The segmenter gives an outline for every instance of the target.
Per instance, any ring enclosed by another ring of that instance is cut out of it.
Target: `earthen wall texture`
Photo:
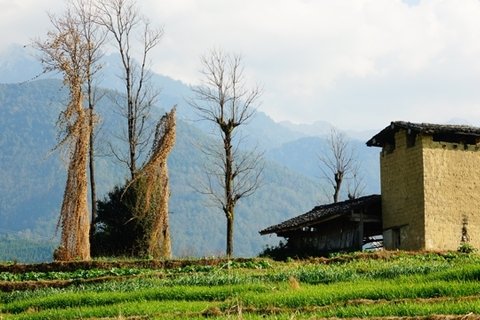
[[[380,156],[381,172],[381,184],[382,204],[383,230],[393,230],[398,234],[399,240],[398,247],[392,247],[391,242],[386,238],[384,242],[386,249],[393,249],[416,250],[424,249],[425,245],[424,197],[423,182],[423,165],[422,146],[418,143],[407,147],[407,136],[405,130],[401,130],[395,134],[395,147],[391,152],[387,152],[385,147]]]
[[[425,250],[457,250],[462,240],[462,229],[465,233],[471,245],[480,249],[480,150],[478,146],[433,141],[431,137],[426,136],[422,138],[424,170],[425,216]]]
[[[480,248],[480,146],[433,141],[432,136],[417,135],[414,146],[407,146],[407,133],[404,129],[395,134],[396,145],[392,152],[388,152],[384,149],[381,154],[381,182],[383,225],[384,230],[397,230],[400,239],[398,249],[413,250],[457,250],[461,243],[466,240],[476,248]],[[386,240],[386,249],[394,249],[387,247],[390,243]]]

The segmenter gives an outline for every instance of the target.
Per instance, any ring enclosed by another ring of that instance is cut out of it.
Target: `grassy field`
[[[168,261],[103,261],[30,265],[0,264],[0,319],[313,319],[334,317],[341,318],[387,318],[391,317],[441,319],[447,317],[451,319],[478,319],[480,312],[480,256],[475,254],[447,253],[420,253],[382,252],[343,255],[328,259],[315,259],[300,261],[279,262],[263,259]]]

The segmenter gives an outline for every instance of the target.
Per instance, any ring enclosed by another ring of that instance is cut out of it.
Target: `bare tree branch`
[[[153,123],[149,122],[151,106],[156,102],[158,92],[150,84],[151,76],[148,59],[150,51],[158,45],[163,34],[163,30],[152,28],[150,22],[140,14],[134,0],[100,0],[97,6],[99,12],[97,23],[105,28],[110,35],[120,56],[122,67],[122,78],[125,88],[125,100],[118,105],[125,111],[124,116],[127,121],[127,133],[124,139],[128,146],[128,154],[123,156],[130,172],[131,179],[135,178],[138,168],[138,161],[144,159],[153,133]],[[141,38],[140,44],[133,42],[137,35]],[[140,53],[136,56],[134,48],[140,48]]]

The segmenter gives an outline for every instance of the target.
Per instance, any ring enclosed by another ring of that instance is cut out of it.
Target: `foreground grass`
[[[146,319],[302,319],[329,317],[349,318],[354,317],[402,317],[415,316],[480,314],[480,256],[453,253],[439,254],[428,253],[415,255],[399,253],[382,255],[349,255],[330,260],[297,261],[282,263],[265,260],[255,260],[239,263],[232,262],[212,266],[190,265],[169,269],[118,268],[112,271],[104,270],[62,272],[58,275],[52,271],[34,273],[39,282],[47,282],[47,287],[35,290],[0,292],[0,319],[125,319],[142,317]],[[28,276],[9,272],[1,272],[0,279],[14,284],[32,280]],[[63,288],[50,288],[59,279],[76,279]],[[107,273],[109,277],[102,281],[92,283],[81,280],[102,277]]]

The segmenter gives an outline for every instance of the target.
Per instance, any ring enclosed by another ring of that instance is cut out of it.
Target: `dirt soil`
[[[156,269],[169,269],[195,265],[202,266],[213,266],[225,264],[230,261],[241,262],[247,262],[255,259],[245,259],[241,258],[231,259],[221,258],[223,259],[209,259],[187,260],[129,260],[107,261],[96,261],[98,260],[88,261],[60,262],[33,264],[0,264],[0,272],[20,273],[31,272],[72,272],[78,270],[102,269],[121,268],[133,268]]]

